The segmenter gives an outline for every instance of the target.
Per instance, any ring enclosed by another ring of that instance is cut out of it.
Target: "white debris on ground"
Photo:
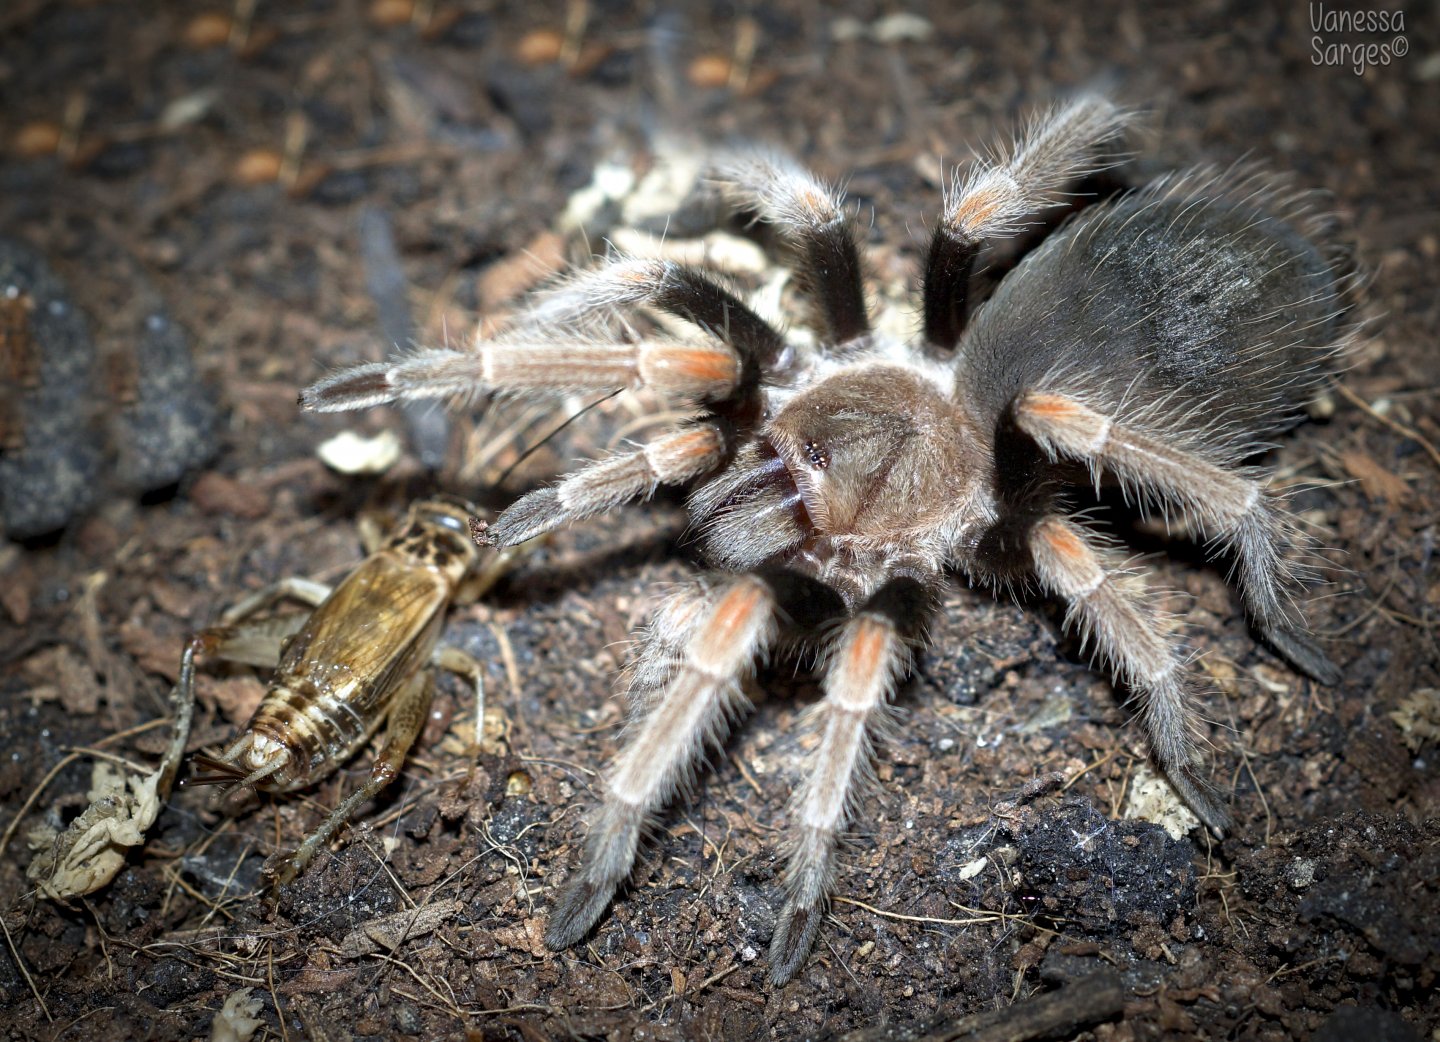
[[[249,1042],[259,1028],[264,1027],[264,1021],[255,1018],[263,1006],[262,1000],[253,996],[253,988],[245,987],[231,993],[212,1022],[210,1042]]]
[[[94,764],[88,807],[61,833],[44,826],[29,833],[30,847],[38,852],[25,873],[46,897],[59,901],[92,893],[108,884],[122,868],[129,850],[144,843],[145,833],[154,823],[171,791],[189,736],[194,703],[180,698],[178,684],[172,693],[175,721],[173,738],[155,772],[143,776],[100,759]]]
[[[341,474],[352,475],[378,475],[386,472],[400,459],[403,449],[400,437],[388,428],[370,438],[351,430],[343,431],[322,443],[317,449],[317,455],[327,466]]]
[[[1148,764],[1141,764],[1133,775],[1121,816],[1126,819],[1146,821],[1161,826],[1172,839],[1178,840],[1201,825],[1200,820],[1185,804],[1167,780],[1153,771]]]

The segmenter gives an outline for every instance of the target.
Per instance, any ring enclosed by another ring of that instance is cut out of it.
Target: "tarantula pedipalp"
[[[966,299],[974,260],[987,239],[1013,234],[1077,178],[1106,164],[1101,151],[1122,133],[1127,115],[1101,98],[1084,98],[1031,123],[1012,150],[956,179],[931,243],[923,284],[923,335],[901,343],[871,330],[858,251],[838,194],[785,159],[756,152],[718,162],[714,179],[736,204],[777,227],[792,248],[819,339],[814,347],[784,337],[703,271],[658,261],[618,258],[546,294],[508,337],[355,368],[316,383],[300,397],[307,409],[342,410],[410,398],[466,399],[483,390],[553,392],[647,384],[698,403],[692,420],[640,449],[597,462],[512,504],[489,531],[496,545],[512,545],[566,521],[651,495],[660,484],[690,484],[689,510],[709,561],[736,574],[699,584],[660,610],[639,650],[631,688],[647,711],[614,765],[580,865],[551,916],[546,943],[563,949],[587,934],[632,868],[645,825],[690,775],[703,742],[720,734],[758,660],[785,638],[823,653],[823,697],[815,716],[820,738],[791,807],[787,894],[771,946],[772,980],[789,980],[808,954],[833,882],[836,846],[868,767],[871,735],[926,629],[940,589],[953,570],[992,586],[1030,578],[1069,605],[1069,618],[1138,698],[1155,759],[1192,808],[1218,832],[1229,816],[1202,774],[1201,744],[1178,641],[1134,574],[1119,566],[1099,535],[1066,511],[1064,491],[1079,467],[1200,526],[1237,561],[1236,584],[1261,635],[1303,673],[1327,682],[1338,678],[1288,597],[1295,578],[1283,555],[1294,537],[1285,511],[1243,461],[1292,420],[1342,336],[1349,274],[1323,220],[1256,171],[1192,171],[1081,211],[1030,252],[972,315]],[[707,334],[703,342],[602,342],[593,331],[618,310],[641,306],[680,317]]]

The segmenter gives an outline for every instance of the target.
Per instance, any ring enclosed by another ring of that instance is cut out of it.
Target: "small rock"
[[[191,498],[202,512],[208,514],[223,514],[246,520],[253,520],[263,517],[270,511],[270,501],[266,494],[253,486],[215,471],[207,471],[196,480],[190,491]]]
[[[1315,882],[1316,864],[1315,859],[1305,858],[1296,858],[1286,870],[1285,877],[1288,884],[1291,888],[1297,891],[1306,889]]]
[[[398,437],[393,431],[386,429],[374,437],[366,437],[353,431],[344,431],[322,443],[317,450],[317,454],[328,467],[340,473],[350,475],[375,475],[385,473],[398,461],[402,453],[402,446]]]
[[[73,302],[66,287],[37,252],[17,240],[0,238],[0,369],[6,376],[0,387],[0,528],[14,538],[31,538],[59,530],[94,501],[101,466],[103,435],[89,416],[90,380],[95,364],[95,348],[83,315]]]
[[[118,476],[122,486],[135,492],[148,492],[171,485],[212,457],[218,447],[215,434],[217,410],[210,393],[200,380],[193,363],[189,335],[157,303],[116,331],[127,346],[126,369],[134,374],[129,397],[115,412],[113,442],[118,446]]]

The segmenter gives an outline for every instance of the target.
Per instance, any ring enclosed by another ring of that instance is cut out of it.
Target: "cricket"
[[[336,587],[291,577],[257,591],[226,612],[220,625],[197,633],[183,652],[179,681],[182,700],[193,700],[197,658],[210,658],[275,668],[263,700],[239,735],[218,756],[198,752],[192,759],[201,772],[186,779],[186,786],[217,785],[282,794],[312,787],[350,759],[384,726],[385,735],[366,783],[339,804],[295,851],[274,854],[264,868],[276,886],[292,882],[365,803],[395,780],[426,719],[433,694],[433,670],[440,667],[471,680],[476,694],[476,739],[483,724],[484,693],[482,668],[470,655],[440,641],[449,606],[472,603],[493,586],[514,560],[516,552],[481,551],[470,536],[475,507],[456,501],[429,499],[412,504],[404,520],[386,538],[373,526],[361,532],[370,554]],[[255,618],[286,598],[311,605],[314,611]]]

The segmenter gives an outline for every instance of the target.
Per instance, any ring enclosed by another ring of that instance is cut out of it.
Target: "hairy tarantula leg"
[[[1145,433],[1130,428],[1066,395],[1032,391],[1021,396],[1015,407],[1016,422],[1053,457],[1063,455],[1089,463],[1093,471],[1109,470],[1125,483],[1173,502],[1234,550],[1240,567],[1238,583],[1248,612],[1264,638],[1297,669],[1322,683],[1334,684],[1341,678],[1338,670],[1308,635],[1295,609],[1285,600],[1285,590],[1293,578],[1279,548],[1291,537],[1281,513],[1273,509],[1261,485]]]
[[[770,947],[771,979],[777,986],[793,978],[809,952],[827,905],[835,870],[837,837],[847,825],[869,771],[873,730],[910,661],[909,642],[921,635],[934,601],[923,583],[905,576],[886,583],[841,629],[830,651],[824,681],[824,699],[813,711],[821,741],[790,807],[790,853],[785,882],[787,894]]]
[[[784,337],[735,296],[701,271],[670,261],[619,257],[592,271],[580,272],[546,294],[524,315],[525,327],[578,324],[597,314],[605,314],[622,307],[648,306],[690,322],[735,349],[745,360],[753,360],[763,369],[775,365],[785,347]]]
[[[1184,800],[1214,832],[1221,833],[1230,826],[1230,816],[1210,784],[1202,775],[1198,719],[1185,686],[1185,673],[1174,641],[1162,631],[1159,614],[1145,602],[1143,587],[1124,572],[1106,568],[1097,549],[1090,544],[1081,528],[1059,517],[1048,517],[1031,528],[1030,545],[1036,574],[1046,588],[1069,601],[1068,623],[1075,623],[1126,684],[1142,699],[1141,718],[1157,761]]]
[[[741,382],[741,360],[732,348],[725,344],[697,345],[651,341],[623,344],[505,341],[481,341],[468,350],[428,349],[411,356],[353,367],[321,380],[300,393],[300,405],[307,410],[326,412],[365,408],[406,399],[444,398],[463,401],[485,392],[551,392],[600,391],[645,385],[670,395],[699,399],[727,398]]]
[[[643,829],[651,815],[666,801],[687,776],[705,740],[724,730],[727,714],[743,697],[738,683],[770,645],[776,633],[776,598],[769,583],[756,575],[740,576],[715,590],[707,609],[699,614],[679,665],[651,713],[645,718],[610,771],[606,796],[590,830],[582,865],[569,880],[544,935],[547,946],[559,950],[575,944],[590,930],[632,868]]]
[[[502,547],[516,545],[555,528],[565,522],[585,518],[632,500],[650,498],[661,484],[679,484],[713,471],[725,460],[732,439],[726,422],[712,418],[662,436],[634,452],[619,454],[591,463],[554,486],[538,489],[524,496],[502,512],[487,532],[487,541]]]
[[[830,344],[842,344],[870,332],[870,321],[865,303],[861,262],[853,233],[843,209],[843,197],[785,155],[756,150],[720,157],[712,171],[712,178],[728,200],[742,210],[754,210],[762,221],[776,225],[785,239],[797,249],[797,269],[803,289],[813,302],[820,331]]]
[[[1122,133],[1130,115],[1102,98],[1090,96],[1034,119],[1009,151],[974,164],[962,178],[957,174],[947,194],[941,221],[932,238],[923,284],[924,336],[929,344],[947,350],[955,348],[966,321],[968,283],[974,261],[986,239],[1017,234],[1025,217],[1056,201],[1053,196],[1068,184],[1111,164],[1096,159],[1097,148]]]

